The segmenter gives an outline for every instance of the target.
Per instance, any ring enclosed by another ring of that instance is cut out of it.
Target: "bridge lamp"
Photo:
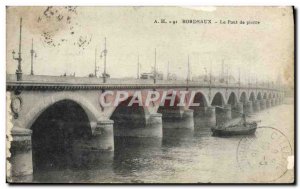
[[[15,55],[15,51],[14,50],[12,51],[13,59],[16,59]]]

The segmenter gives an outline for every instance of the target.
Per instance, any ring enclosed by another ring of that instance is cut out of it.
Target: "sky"
[[[34,46],[37,56],[34,60],[34,71],[36,75],[60,75],[64,73],[71,74],[76,73],[76,76],[87,76],[94,72],[95,54],[97,48],[96,61],[99,68],[99,73],[103,73],[103,58],[99,58],[104,46],[104,38],[107,38],[107,72],[113,77],[136,77],[138,55],[141,66],[140,72],[150,72],[154,64],[154,54],[155,48],[157,53],[157,70],[166,74],[169,61],[169,71],[179,77],[186,78],[187,74],[187,64],[189,56],[191,74],[193,77],[205,74],[205,70],[212,70],[213,75],[220,75],[223,60],[231,75],[238,77],[240,69],[241,81],[247,80],[250,76],[259,80],[276,80],[279,74],[285,82],[293,82],[294,41],[293,16],[291,8],[287,7],[143,7],[7,7],[7,39],[6,43],[7,73],[14,74],[18,63],[12,59],[12,50],[18,51],[19,24],[21,16],[23,20],[22,41],[22,67],[24,74],[30,74],[30,58],[31,40],[34,39]],[[183,24],[182,19],[212,20],[213,24]],[[259,21],[259,24],[220,24],[221,20],[226,22],[230,21]],[[177,24],[169,24],[154,23],[162,19],[169,21],[177,21]]]

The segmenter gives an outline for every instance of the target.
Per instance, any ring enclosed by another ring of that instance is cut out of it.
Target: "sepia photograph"
[[[11,184],[34,183],[129,184],[295,184],[295,77],[295,10],[293,6],[6,6],[6,87],[5,91],[6,105],[6,182]]]

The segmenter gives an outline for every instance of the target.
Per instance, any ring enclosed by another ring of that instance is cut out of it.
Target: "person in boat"
[[[247,125],[246,122],[246,114],[243,113],[242,116],[243,124],[246,128]]]
[[[240,125],[244,125],[242,126],[247,127],[246,120],[246,114],[242,113],[240,114],[242,114],[240,122]]]

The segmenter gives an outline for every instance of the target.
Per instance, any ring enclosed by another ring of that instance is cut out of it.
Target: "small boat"
[[[257,128],[257,122],[255,121],[251,122],[246,122],[242,124],[238,124],[232,125],[225,127],[214,127],[211,129],[213,133],[214,136],[226,136],[243,135],[250,135],[254,134]]]
[[[248,122],[246,120],[246,115],[242,113],[242,118],[235,119],[222,124],[216,125],[216,127],[212,127],[211,129],[213,133],[214,136],[226,136],[245,135],[251,135],[255,133],[257,128],[257,125],[258,121],[254,121]]]

